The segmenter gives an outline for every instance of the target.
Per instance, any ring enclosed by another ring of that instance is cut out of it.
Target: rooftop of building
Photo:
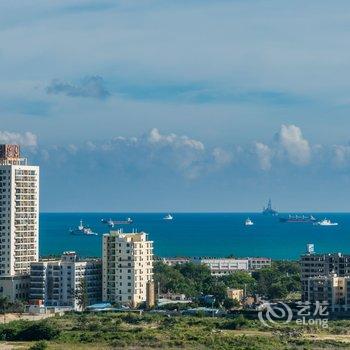
[[[148,233],[141,231],[139,232],[135,230],[132,230],[132,232],[125,232],[121,229],[117,230],[113,230],[108,233],[107,233],[102,236],[109,237],[118,237],[132,241],[137,242],[147,241],[150,242],[152,242],[147,239],[148,237]]]
[[[81,257],[74,251],[68,251],[64,252],[59,256],[48,257],[40,258],[39,263],[42,262],[56,262],[58,263],[63,261],[67,258],[71,258],[74,259],[75,262],[85,262],[94,261],[98,262],[102,261],[101,258],[91,257]]]
[[[265,257],[215,257],[201,256],[197,257],[183,256],[172,256],[168,257],[160,257],[160,259],[165,260],[192,260],[209,259],[213,259],[230,260],[228,259],[239,260],[259,260],[263,261],[268,260],[272,260],[271,258]]]
[[[263,261],[267,261],[265,260],[271,261],[271,258],[261,257],[208,257],[204,256],[202,257],[193,257],[190,259],[195,260],[212,260],[231,261],[245,261],[250,260]]]
[[[314,258],[320,257],[324,257],[328,256],[333,257],[350,257],[350,254],[345,254],[338,252],[337,254],[336,252],[332,253],[313,253],[308,252],[301,254],[301,258],[306,257],[316,257]]]
[[[20,146],[16,144],[0,144],[0,165],[27,165],[27,159],[25,158],[21,158],[20,150]]]

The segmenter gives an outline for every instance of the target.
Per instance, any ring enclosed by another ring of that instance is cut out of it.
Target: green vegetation
[[[301,287],[300,282],[300,268],[297,262],[282,261],[280,262],[273,262],[271,267],[262,269],[251,274],[244,271],[238,271],[231,275],[219,277],[215,277],[211,276],[210,271],[206,266],[190,263],[188,263],[171,267],[159,262],[155,264],[155,281],[160,283],[161,292],[165,293],[169,291],[176,293],[183,293],[190,297],[197,297],[202,294],[209,294],[214,295],[218,303],[224,302],[228,307],[230,303],[226,300],[226,291],[228,287],[232,288],[245,289],[250,294],[257,294],[265,296],[270,299],[285,298],[291,293],[300,292]]]
[[[215,350],[236,349],[255,350],[310,349],[350,349],[350,321],[330,321],[329,329],[325,329],[319,326],[300,326],[293,323],[287,324],[277,324],[272,328],[264,328],[258,320],[249,320],[242,316],[227,318],[166,316],[157,314],[109,313],[98,314],[88,313],[73,313],[60,317],[51,318],[40,322],[24,321],[15,321],[1,328],[0,333],[3,339],[12,340],[36,341],[25,348],[34,350],[49,349],[113,349],[117,348],[136,349],[140,348],[147,349],[151,348],[168,349],[211,349]],[[338,336],[347,337],[349,343],[343,343],[337,340]]]
[[[48,348],[48,345],[46,341],[40,341],[34,344],[35,345],[30,346],[29,350],[44,350]]]
[[[300,292],[301,288],[300,277],[300,266],[297,262],[283,261],[277,261],[272,264],[271,268],[267,268],[254,272],[253,276],[256,281],[256,287],[255,292],[261,295],[265,295],[267,298],[271,299],[286,298],[290,293],[295,292]]]
[[[23,313],[25,309],[25,304],[24,302],[20,300],[16,300],[15,302],[10,302],[8,298],[5,296],[0,296],[0,313],[12,312],[19,313]]]
[[[37,340],[51,340],[57,337],[60,333],[59,329],[56,328],[51,324],[45,321],[36,322],[22,321],[14,321],[7,324],[0,325],[0,335],[1,339],[6,340],[16,341]]]

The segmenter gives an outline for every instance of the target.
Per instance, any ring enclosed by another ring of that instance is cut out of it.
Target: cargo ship
[[[287,217],[281,217],[279,220],[280,222],[285,223],[312,223],[316,222],[316,220],[312,215],[308,216],[302,215],[290,215]]]
[[[132,224],[133,222],[134,221],[130,218],[125,219],[127,220],[123,220],[101,219],[101,222],[105,224],[109,224],[107,225],[112,228],[116,225],[123,225]]]

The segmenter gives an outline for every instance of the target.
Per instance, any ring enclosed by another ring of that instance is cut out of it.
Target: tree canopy
[[[297,262],[283,261],[273,262],[271,267],[262,269],[251,273],[246,271],[237,271],[232,274],[218,277],[212,276],[208,267],[204,265],[190,263],[180,264],[173,266],[169,266],[159,262],[155,264],[154,273],[155,282],[159,283],[161,292],[183,293],[189,297],[197,297],[203,294],[212,294],[218,302],[223,302],[226,298],[227,288],[244,289],[249,294],[257,294],[272,299],[276,299],[285,298],[290,292],[297,292],[301,290],[300,279],[300,267]],[[231,303],[226,302],[227,306]]]

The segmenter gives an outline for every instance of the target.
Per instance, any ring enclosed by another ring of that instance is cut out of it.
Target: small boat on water
[[[93,232],[89,226],[84,226],[83,221],[84,220],[80,220],[80,222],[79,226],[75,229],[70,228],[69,231],[71,234],[76,235],[98,235],[98,233]]]
[[[171,214],[167,214],[163,219],[164,220],[173,220],[173,216]]]
[[[254,224],[254,222],[249,218],[248,217],[245,221],[245,226],[253,226]]]
[[[335,222],[332,222],[328,219],[325,218],[325,219],[314,224],[314,225],[323,226],[336,226],[339,224]]]

